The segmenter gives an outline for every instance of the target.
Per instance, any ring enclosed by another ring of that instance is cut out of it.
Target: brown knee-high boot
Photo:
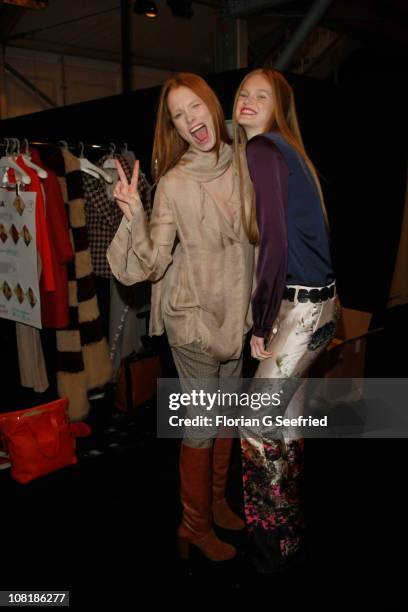
[[[228,504],[225,497],[225,489],[227,480],[233,440],[232,438],[218,438],[214,441],[213,452],[213,467],[212,490],[212,507],[214,523],[219,527],[230,530],[242,530],[245,526],[243,520],[233,513]]]
[[[212,528],[211,493],[212,458],[213,448],[193,448],[182,444],[180,455],[181,500],[183,508],[182,521],[178,531],[179,551],[182,557],[188,557],[190,543],[197,546],[206,557],[213,561],[221,561],[233,558],[236,554],[236,548],[220,540],[215,534]]]

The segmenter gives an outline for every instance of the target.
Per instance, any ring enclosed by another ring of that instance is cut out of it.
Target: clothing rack
[[[67,147],[72,150],[79,149],[83,146],[85,148],[105,151],[109,151],[114,145],[115,148],[113,152],[120,151],[121,146],[126,146],[126,142],[116,143],[112,141],[108,144],[103,144],[80,141],[76,143],[70,143],[64,140],[54,141],[56,140],[49,141],[45,141],[41,139],[29,139],[27,143],[31,146],[45,146],[61,148],[67,143]],[[0,142],[0,147],[8,147],[6,142],[7,138],[4,137]],[[11,145],[17,138],[8,138]],[[21,143],[25,140],[17,139]]]
[[[66,145],[69,150],[80,150],[91,149],[95,152],[111,152],[113,155],[123,153],[123,148],[127,149],[127,142],[123,141],[119,143],[112,141],[108,144],[104,144],[85,142],[81,140],[76,143],[70,143],[64,140],[54,141],[56,140],[49,141],[38,139],[20,139],[4,137],[0,142],[0,147],[7,149],[8,146],[12,148],[16,140],[20,143],[20,147],[24,148],[25,140],[28,140],[28,145],[37,147],[39,146],[61,148]],[[150,193],[156,185],[149,182],[145,173],[140,169],[140,174],[147,183],[149,191]],[[8,139],[9,144],[6,143]]]

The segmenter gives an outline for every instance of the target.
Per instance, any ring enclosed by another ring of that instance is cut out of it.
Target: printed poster
[[[39,285],[37,266],[36,231],[35,214],[36,192],[23,192],[18,195],[14,192],[0,189],[0,317],[23,323],[41,329],[41,315]]]

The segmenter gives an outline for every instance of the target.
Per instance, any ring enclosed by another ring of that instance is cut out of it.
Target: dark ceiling
[[[138,57],[152,58],[159,63],[160,59],[157,54],[163,53],[162,61],[173,62],[175,70],[181,69],[176,59],[191,51],[192,58],[195,50],[197,56],[192,64],[192,69],[201,67],[198,57],[204,57],[203,40],[198,44],[198,35],[188,38],[183,27],[197,28],[197,17],[206,29],[209,49],[212,45],[208,34],[215,25],[215,21],[211,21],[211,14],[224,15],[234,13],[234,8],[239,7],[241,18],[247,22],[249,58],[250,65],[259,65],[272,60],[279,53],[308,12],[317,3],[312,0],[289,0],[285,2],[262,0],[237,1],[203,0],[192,3],[194,20],[176,19],[176,25],[180,30],[180,37],[173,37],[172,49],[164,47],[161,52],[154,48],[155,41],[144,37],[139,27],[146,29],[147,24],[141,16],[135,25],[138,34],[133,41],[138,55],[133,59],[138,63]],[[69,54],[75,54],[75,47],[78,46],[78,55],[86,55],[89,46],[89,53],[109,53],[97,48],[98,40],[107,48],[107,41],[101,40],[100,31],[102,26],[105,33],[108,24],[120,18],[101,9],[119,7],[121,0],[103,0],[86,2],[87,11],[107,12],[106,20],[95,31],[95,42],[92,38],[92,29],[82,15],[85,8],[70,0],[50,0],[48,8],[37,10],[12,4],[39,6],[47,3],[34,0],[5,0],[0,0],[0,41],[6,44],[35,48],[52,51],[64,53],[64,43]],[[318,25],[345,38],[358,47],[358,56],[374,62],[393,63],[403,67],[408,54],[408,0],[333,0]],[[120,34],[116,25],[113,34],[109,32],[111,60],[120,58]],[[66,30],[50,28],[48,18],[54,24],[69,17],[73,20],[81,14],[74,31],[72,25],[68,25]],[[166,1],[157,2],[162,20],[169,19],[170,12]],[[76,45],[72,35],[79,33],[84,30],[83,34],[89,34],[89,45],[79,40]],[[202,61],[202,69],[210,65],[210,55]],[[42,19],[46,25],[46,32],[42,32]],[[28,32],[30,36],[20,33],[21,29]],[[164,27],[173,27],[174,20]],[[30,33],[31,21],[34,27]]]

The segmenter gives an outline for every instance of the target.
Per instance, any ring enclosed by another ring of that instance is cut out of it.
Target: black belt
[[[313,303],[323,302],[329,299],[334,297],[336,293],[336,288],[334,283],[330,286],[321,288],[322,289],[298,289],[295,287],[285,287],[283,299],[293,302],[297,298],[298,302],[303,303],[309,301]]]

